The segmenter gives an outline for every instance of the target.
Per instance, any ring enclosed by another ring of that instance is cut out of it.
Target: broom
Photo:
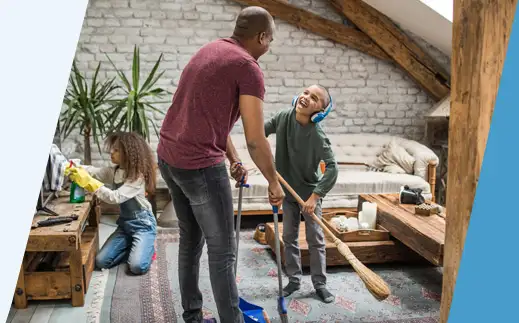
[[[345,243],[338,239],[322,222],[314,213],[310,214],[310,215],[315,222],[319,224],[324,231],[331,239],[339,251],[350,264],[362,280],[371,294],[378,300],[384,300],[390,295],[390,291],[389,287],[383,279],[360,262]],[[277,176],[282,185],[284,186],[297,201],[300,205],[304,205],[304,201],[299,196],[282,177],[277,171]]]

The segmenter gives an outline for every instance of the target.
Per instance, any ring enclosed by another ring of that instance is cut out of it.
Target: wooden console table
[[[69,203],[69,197],[59,197],[49,203],[47,207],[62,216],[78,215],[78,219],[69,223],[31,229],[29,236],[14,295],[14,304],[17,309],[26,308],[29,300],[42,300],[71,299],[72,306],[77,307],[84,306],[85,296],[95,264],[95,259],[99,246],[98,228],[100,219],[100,205],[98,199],[88,194],[84,203],[74,204]],[[33,218],[33,224],[45,219],[55,216],[38,215]]]
[[[362,202],[371,202],[377,204],[377,223],[389,231],[392,236],[433,264],[437,266],[442,266],[444,251],[446,220],[445,222],[446,210],[442,216],[436,215],[426,216],[416,215],[414,209],[416,205],[400,204],[399,199],[399,194],[361,194],[359,197],[359,210]]]

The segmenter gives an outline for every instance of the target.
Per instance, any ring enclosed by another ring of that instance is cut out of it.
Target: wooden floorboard
[[[6,322],[7,323],[11,323],[17,311],[18,310],[13,307],[11,307],[9,311],[8,316]]]
[[[44,304],[38,304],[34,313],[30,321],[30,323],[48,323],[51,315],[55,307],[53,303],[46,303]]]
[[[37,307],[37,305],[31,304],[30,303],[26,309],[20,309],[16,310],[16,312],[12,320],[11,319],[11,323],[30,323],[30,321]]]

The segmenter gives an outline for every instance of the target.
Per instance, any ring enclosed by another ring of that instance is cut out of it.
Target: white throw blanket
[[[45,190],[60,191],[62,190],[65,179],[64,173],[68,160],[62,153],[57,145],[53,144],[49,153],[49,166],[46,170],[43,182]]]

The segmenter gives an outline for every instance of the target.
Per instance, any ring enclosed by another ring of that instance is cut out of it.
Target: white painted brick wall
[[[293,96],[306,86],[316,83],[329,87],[337,107],[323,124],[328,133],[388,133],[419,140],[423,138],[424,128],[423,114],[432,106],[432,100],[396,65],[386,63],[347,47],[330,41],[277,19],[277,31],[270,52],[260,58],[260,64],[264,72],[267,90],[265,106],[266,118],[289,105]],[[140,46],[142,70],[148,73],[160,54],[164,52],[164,60],[160,67],[167,72],[158,84],[174,93],[182,70],[191,56],[204,44],[219,37],[226,37],[232,34],[235,18],[242,7],[231,0],[90,0],[77,49],[76,58],[80,69],[91,73],[99,61],[103,62],[101,77],[116,76],[103,52],[109,54],[118,67],[127,70],[129,76],[134,43]],[[340,16],[323,0],[298,0],[290,2],[337,22],[343,22]],[[450,70],[450,59],[424,42],[409,34],[428,52],[443,65],[446,70]],[[99,162],[97,148],[93,148],[94,159]],[[240,121],[233,131],[242,132]],[[156,147],[157,139],[153,138],[152,146]],[[160,125],[161,117],[157,113],[156,118]],[[159,107],[166,111],[168,104]]]

